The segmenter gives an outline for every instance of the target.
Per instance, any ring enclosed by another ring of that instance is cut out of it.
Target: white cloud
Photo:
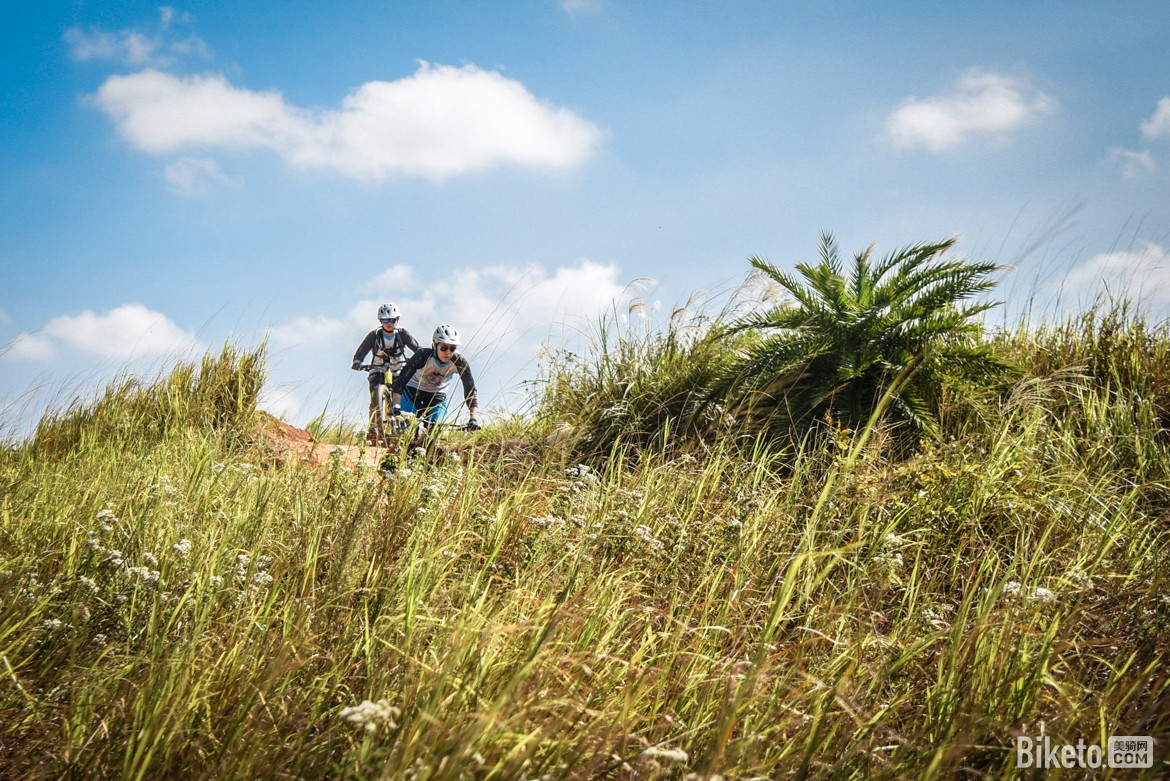
[[[147,65],[153,62],[159,45],[158,41],[141,33],[130,31],[122,31],[115,33],[99,30],[85,31],[76,27],[66,29],[63,38],[70,47],[71,56],[78,61],[103,60],[111,60],[135,66]]]
[[[4,355],[8,359],[44,361],[77,355],[89,355],[118,360],[127,360],[181,353],[204,348],[191,333],[183,330],[164,315],[137,304],[126,304],[101,315],[88,310],[76,315],[65,315],[54,318],[37,331],[21,333],[5,348]]]
[[[480,391],[481,402],[489,409],[518,403],[512,394],[522,380],[535,378],[537,356],[543,342],[576,348],[589,322],[616,304],[623,310],[629,288],[618,281],[619,269],[614,265],[585,260],[559,268],[498,266],[480,269],[458,268],[442,278],[407,286],[402,282],[415,279],[408,266],[391,266],[362,288],[363,295],[345,313],[300,318],[271,328],[268,341],[274,345],[269,374],[273,386],[295,394],[295,403],[271,398],[268,410],[298,416],[302,422],[326,406],[330,415],[341,414],[355,420],[364,416],[368,398],[364,377],[350,371],[350,358],[364,336],[377,325],[376,312],[380,303],[393,300],[402,310],[402,326],[427,347],[436,324],[451,323],[460,330]]]
[[[909,98],[887,118],[886,129],[889,138],[900,147],[923,146],[935,152],[945,151],[959,146],[977,136],[1002,134],[1022,127],[1055,109],[1056,101],[1018,79],[979,70],[969,70],[959,77],[952,91],[948,94],[924,99]]]
[[[453,324],[459,329],[469,349],[498,351],[522,345],[528,359],[550,332],[577,331],[584,329],[589,318],[594,318],[623,297],[627,287],[618,281],[618,267],[585,259],[577,265],[560,267],[551,271],[537,266],[497,266],[463,269],[420,287],[402,287],[395,276],[379,275],[399,292],[393,299],[403,312],[403,322],[422,342],[429,342],[431,332],[441,322]],[[349,313],[349,322],[372,328],[376,326],[374,313],[381,298],[359,301]]]
[[[413,268],[404,264],[397,264],[388,268],[371,281],[367,287],[370,293],[383,293],[389,297],[381,303],[394,302],[396,294],[414,289],[418,284]]]
[[[98,106],[114,119],[122,136],[142,150],[154,154],[165,154],[193,148],[224,147],[238,149],[293,146],[296,140],[287,138],[289,134],[303,134],[307,129],[284,103],[282,96],[274,92],[261,93],[235,89],[220,76],[180,78],[155,70],[147,70],[133,75],[110,77],[100,88],[96,98]]]
[[[301,346],[319,346],[337,342],[350,332],[345,321],[323,316],[301,316],[269,332],[269,341],[277,348]]]
[[[1170,97],[1163,97],[1158,103],[1154,114],[1147,120],[1142,123],[1141,130],[1143,138],[1151,140],[1163,137],[1170,139]]]
[[[238,177],[232,177],[223,172],[216,161],[212,159],[186,157],[167,164],[164,169],[164,178],[170,191],[180,195],[196,195],[203,194],[218,186],[240,187],[241,183]]]
[[[286,420],[295,420],[302,417],[306,410],[303,399],[297,394],[286,388],[273,387],[270,383],[266,383],[262,389],[257,402],[258,407],[276,416]]]
[[[1155,170],[1156,165],[1149,150],[1138,152],[1121,148],[1111,148],[1109,151],[1110,159],[1121,164],[1123,177],[1127,179],[1137,179]]]
[[[1159,245],[1146,241],[1142,246],[1132,250],[1098,254],[1082,264],[1072,269],[1060,284],[1063,290],[1079,297],[1082,303],[1090,302],[1103,295],[1129,299],[1140,303],[1160,305],[1170,304],[1170,253]]]
[[[170,34],[172,25],[176,19],[186,23],[194,21],[189,14],[181,14],[168,7],[160,8],[159,31],[153,34],[132,30],[110,31],[99,29],[84,30],[79,27],[68,28],[63,35],[63,40],[69,45],[71,57],[79,61],[111,61],[136,67],[165,65],[173,62],[176,56],[210,56],[209,48],[203,40],[194,35],[179,39],[172,39]]]
[[[412,76],[393,82],[369,81],[349,94],[337,110],[311,111],[288,105],[279,92],[257,92],[231,85],[223,76],[211,75],[182,78],[152,69],[126,76],[112,76],[99,88],[95,103],[115,121],[119,134],[145,152],[162,156],[193,149],[271,150],[296,166],[331,170],[354,179],[376,181],[401,176],[417,176],[439,181],[451,176],[509,164],[540,169],[569,169],[589,158],[604,138],[601,129],[567,109],[558,108],[536,98],[519,82],[471,65],[456,67],[422,63]]]

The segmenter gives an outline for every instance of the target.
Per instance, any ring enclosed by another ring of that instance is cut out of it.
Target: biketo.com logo
[[[1078,739],[1076,744],[1061,744],[1053,742],[1050,736],[1042,734],[1039,738],[1020,736],[1016,738],[1016,768],[1065,769],[1081,768],[1096,769],[1104,767],[1117,769],[1132,768],[1150,768],[1153,764],[1153,739],[1149,736],[1110,736],[1104,748],[1096,744],[1086,744],[1083,739]]]

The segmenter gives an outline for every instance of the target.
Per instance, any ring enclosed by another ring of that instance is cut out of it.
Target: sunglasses
[[[449,352],[454,353],[458,347],[456,345],[442,344],[437,345],[437,350],[441,352]]]
[[[396,317],[394,318],[380,318],[380,322],[384,324],[389,324],[398,322],[400,318]]]

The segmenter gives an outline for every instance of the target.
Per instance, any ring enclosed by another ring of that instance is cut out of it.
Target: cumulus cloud
[[[238,187],[241,183],[239,179],[228,175],[222,171],[217,161],[213,159],[186,157],[167,164],[164,170],[164,178],[170,191],[180,195],[196,195],[203,194],[218,186]]]
[[[1170,97],[1163,97],[1158,103],[1153,115],[1141,124],[1141,132],[1144,139],[1151,140],[1163,137],[1170,139]]]
[[[428,340],[432,329],[441,322],[449,322],[458,327],[469,348],[497,351],[526,343],[531,357],[540,342],[551,331],[582,330],[589,318],[595,317],[623,296],[626,287],[618,281],[618,267],[585,259],[574,266],[563,266],[550,271],[542,267],[502,265],[467,269],[423,285],[416,280],[385,278],[390,284],[386,296],[393,290],[395,302],[404,313],[404,320],[416,325],[416,334]],[[350,314],[351,320],[373,324],[373,314],[380,299],[372,298],[357,303]]]
[[[346,321],[324,316],[302,316],[280,326],[269,333],[269,341],[277,348],[301,346],[317,346],[335,344],[341,339],[353,333],[352,329],[347,327]],[[369,320],[375,319],[371,314]]]
[[[413,289],[418,283],[413,268],[404,264],[395,264],[382,272],[366,286],[368,291],[374,293],[381,293],[389,296],[388,302],[393,302],[397,290],[404,289]]]
[[[1149,150],[1139,152],[1122,148],[1110,148],[1109,153],[1110,159],[1119,164],[1122,169],[1122,174],[1125,179],[1137,179],[1155,170],[1156,164]]]
[[[202,57],[209,57],[209,48],[203,40],[194,35],[178,38],[174,36],[172,26],[175,21],[191,22],[193,18],[170,7],[161,7],[158,30],[151,32],[132,30],[109,31],[98,28],[84,29],[76,26],[68,28],[62,38],[69,47],[70,55],[77,61],[110,61],[134,67],[161,66],[174,62],[177,57],[196,55]]]
[[[923,99],[909,98],[887,117],[886,132],[894,144],[904,147],[923,146],[934,152],[946,151],[957,147],[978,136],[1001,135],[1024,126],[1055,109],[1055,100],[1019,79],[980,70],[969,70],[960,76],[948,94]]]
[[[627,294],[627,286],[618,282],[618,266],[585,259],[574,266],[562,266],[551,271],[539,266],[526,267],[506,265],[459,269],[443,278],[423,283],[409,266],[397,265],[386,269],[363,288],[368,295],[356,301],[343,318],[301,317],[274,330],[269,338],[277,345],[320,344],[344,335],[362,334],[377,327],[376,312],[381,303],[394,302],[403,313],[403,325],[423,343],[429,342],[431,332],[442,321],[458,327],[468,349],[496,350],[526,341],[530,358],[541,340],[552,330],[581,331],[589,320],[604,312]]]
[[[509,395],[522,380],[535,378],[537,357],[543,343],[573,346],[573,339],[586,331],[587,322],[625,300],[629,287],[618,281],[619,270],[616,266],[583,259],[579,263],[553,268],[505,265],[482,268],[458,268],[445,278],[424,281],[406,265],[391,266],[362,287],[360,296],[346,312],[333,315],[302,317],[272,327],[268,339],[275,348],[269,377],[277,387],[295,392],[295,404],[273,398],[266,409],[278,413],[297,409],[302,417],[310,416],[321,394],[330,394],[329,411],[363,416],[366,402],[366,382],[349,370],[350,358],[364,335],[377,326],[376,309],[384,301],[393,301],[402,309],[402,327],[410,332],[426,347],[436,325],[449,322],[460,330],[465,353],[471,359],[482,401],[490,408],[515,404],[516,398]]]
[[[258,92],[234,86],[221,75],[179,77],[154,69],[107,79],[95,96],[95,104],[113,120],[121,136],[146,153],[164,155],[199,149],[270,150],[297,167],[330,170],[352,179],[378,181],[407,175],[439,181],[451,176],[506,165],[543,169],[567,169],[577,166],[593,154],[604,136],[599,128],[571,111],[537,99],[519,81],[470,65],[458,67],[421,63],[413,75],[394,82],[368,81],[346,96],[338,109],[312,111],[289,105],[278,91]]]
[[[66,30],[63,37],[65,41],[70,47],[70,53],[73,58],[80,61],[99,60],[112,60],[136,66],[146,65],[154,60],[159,44],[155,39],[134,31],[122,31],[115,33],[99,30],[86,31],[75,26]]]
[[[46,361],[80,354],[118,360],[126,360],[174,354],[204,348],[191,332],[185,331],[163,314],[149,309],[140,304],[126,304],[101,315],[88,310],[76,315],[63,315],[50,320],[38,331],[21,333],[5,348],[4,357],[15,360]]]
[[[1170,253],[1159,245],[1145,241],[1141,246],[1131,250],[1098,254],[1071,270],[1061,284],[1064,290],[1090,302],[1103,295],[1130,299],[1136,302],[1161,306],[1170,304]]]

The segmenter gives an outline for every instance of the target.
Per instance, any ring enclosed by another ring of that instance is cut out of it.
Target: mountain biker
[[[372,445],[376,442],[375,426],[378,386],[392,383],[396,372],[400,372],[406,361],[404,352],[407,347],[416,355],[420,348],[418,342],[406,329],[396,327],[401,317],[399,308],[394,303],[385,303],[378,308],[378,319],[381,325],[369,333],[362,341],[353,357],[352,368],[356,371],[362,370],[364,357],[372,351],[372,358],[368,374],[370,394],[369,423],[367,439]],[[386,381],[389,372],[391,382]]]
[[[392,388],[395,415],[401,411],[412,412],[433,422],[439,422],[446,413],[450,392],[456,382],[461,381],[470,419],[466,427],[470,430],[479,430],[477,394],[469,363],[464,356],[456,352],[460,341],[458,329],[444,323],[435,329],[432,339],[432,347],[417,350],[397,375]]]

